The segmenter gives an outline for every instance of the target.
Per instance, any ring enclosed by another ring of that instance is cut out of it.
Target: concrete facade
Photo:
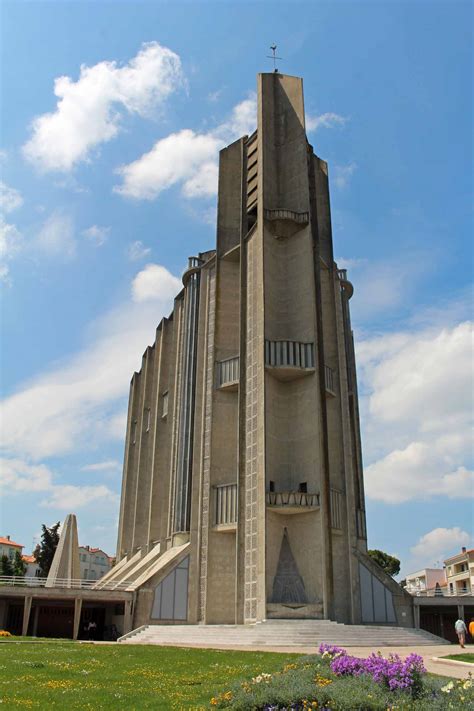
[[[73,581],[80,580],[80,569],[77,524],[77,520],[75,514],[68,514],[65,519],[47,578],[45,585],[47,587],[54,587],[58,581],[65,582],[69,586],[73,586]]]
[[[440,568],[426,568],[407,575],[405,579],[405,590],[412,595],[418,595],[430,591],[434,593],[442,594],[445,592],[446,584],[446,579],[445,570]]]
[[[257,130],[220,151],[216,249],[191,258],[171,315],[158,325],[155,343],[144,351],[141,368],[131,380],[116,566],[106,578],[126,580],[139,565],[143,581],[136,589],[134,626],[151,623],[254,623],[270,618],[317,618],[349,623],[379,623],[413,626],[412,599],[368,557],[355,357],[348,304],[354,290],[345,273],[334,263],[327,164],[315,154],[306,137],[302,79],[275,73],[258,75]],[[163,567],[156,564],[166,554]]]

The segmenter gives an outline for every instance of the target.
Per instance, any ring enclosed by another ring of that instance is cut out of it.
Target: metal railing
[[[218,362],[217,365],[217,386],[220,387],[238,383],[239,381],[239,366],[240,360],[238,355]]]
[[[292,491],[283,491],[281,492],[266,492],[266,502],[268,506],[289,506],[312,507],[319,507],[320,503],[318,493],[312,493]]]
[[[269,366],[285,367],[314,368],[314,354],[313,343],[306,343],[291,341],[275,341],[265,340],[265,364]]]
[[[454,597],[473,596],[472,592],[468,590],[458,591],[454,590],[452,591],[440,589],[417,590],[409,587],[403,588],[410,594],[415,597]]]
[[[216,495],[215,498],[215,525],[232,524],[237,523],[238,502],[237,483],[215,486]]]
[[[325,368],[325,387],[326,391],[334,395],[335,395],[334,373],[333,369],[326,365],[325,364],[324,370]]]
[[[56,578],[53,583],[47,585],[47,578],[38,577],[0,576],[0,586],[48,588],[60,588],[90,590],[94,588],[100,582],[100,590],[124,590],[132,584],[130,581],[118,581],[112,580],[101,582],[101,579],[95,580],[74,579],[64,578]]]
[[[194,257],[188,257],[188,269],[200,267],[203,263],[203,260],[199,259],[201,258],[196,257],[192,256]]]

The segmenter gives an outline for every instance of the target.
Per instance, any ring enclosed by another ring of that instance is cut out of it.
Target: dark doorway
[[[72,639],[73,635],[74,607],[66,606],[40,605],[39,610],[38,617],[37,636],[41,637],[58,638],[68,638]]]
[[[83,639],[104,640],[105,615],[105,609],[102,607],[83,607],[82,611],[78,637],[79,639]],[[89,630],[89,623],[91,622],[95,623],[96,627],[93,629]]]
[[[24,604],[9,604],[8,609],[7,621],[6,626],[6,630],[13,635],[21,635],[22,631]]]
[[[457,636],[454,627],[457,617],[457,613],[450,608],[445,607],[440,609],[429,607],[426,608],[420,607],[420,627],[425,630],[443,638],[453,643],[457,643]]]

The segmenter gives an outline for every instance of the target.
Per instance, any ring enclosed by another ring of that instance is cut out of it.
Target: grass
[[[300,656],[269,653],[228,651],[133,645],[90,645],[64,641],[43,641],[36,643],[15,643],[15,638],[0,642],[0,696],[4,709],[36,709],[99,710],[106,709],[134,711],[144,709],[191,709],[197,710],[209,709],[210,698],[225,684],[241,678],[250,678],[262,672],[272,672],[280,669],[287,660]]]
[[[474,664],[474,653],[461,653],[457,654],[449,655],[441,657],[444,659],[448,659],[452,660],[465,662],[469,663]]]

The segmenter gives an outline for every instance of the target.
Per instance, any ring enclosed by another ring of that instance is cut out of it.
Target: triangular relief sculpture
[[[308,602],[303,580],[300,574],[290,546],[287,529],[285,526],[280,552],[279,560],[273,584],[272,598],[269,602],[273,603],[294,604],[304,604]]]

